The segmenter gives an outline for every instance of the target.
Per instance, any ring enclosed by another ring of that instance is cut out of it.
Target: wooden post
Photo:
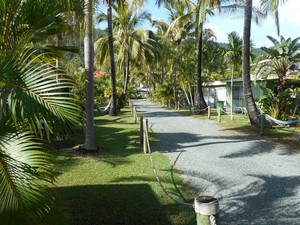
[[[211,113],[211,108],[212,107],[208,106],[208,119],[210,119]]]
[[[133,112],[134,122],[136,125],[137,121],[137,111],[135,106],[133,108]]]
[[[144,127],[143,124],[143,116],[140,116],[140,144],[144,143],[143,142],[143,138],[144,134],[143,127]]]
[[[220,225],[219,210],[219,206],[218,201],[216,198],[209,196],[197,196],[194,200],[194,206],[195,208],[197,225]]]
[[[131,115],[133,115],[133,110],[134,106],[131,101],[130,107],[131,111]]]
[[[219,107],[217,108],[218,116],[218,122],[221,122],[221,108]]]
[[[144,154],[147,154],[148,152],[148,142],[147,144],[148,138],[148,119],[143,119],[143,127],[144,125],[143,132],[143,150]]]
[[[265,119],[265,115],[263,112],[260,116],[260,135],[263,135],[264,133]]]

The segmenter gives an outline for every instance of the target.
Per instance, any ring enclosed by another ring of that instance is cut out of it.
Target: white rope
[[[210,215],[210,221],[211,225],[217,225],[216,217],[214,215]]]
[[[222,109],[220,109],[220,111],[228,115],[231,115],[229,113]]]
[[[156,170],[152,156],[152,153],[150,147],[148,133],[147,129],[144,129],[144,133],[145,131],[146,133],[145,137],[146,135],[147,146],[149,153],[149,157],[151,162],[152,168],[156,177],[157,180],[161,188],[166,195],[175,202],[179,204],[185,205],[192,208],[195,206],[193,204],[181,201],[176,199],[171,195],[169,193],[165,188],[162,183],[160,179]]]

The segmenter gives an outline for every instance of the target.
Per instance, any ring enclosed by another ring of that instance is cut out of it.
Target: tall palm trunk
[[[85,12],[84,17],[85,25],[84,50],[85,74],[86,80],[85,84],[86,102],[85,108],[86,112],[86,120],[85,139],[85,143],[84,148],[87,150],[96,150],[94,139],[94,79],[93,75],[94,71],[94,55],[93,32],[93,0],[85,0],[85,6],[84,10]]]
[[[204,99],[202,87],[202,53],[203,39],[202,41],[203,35],[203,23],[201,23],[200,26],[200,31],[198,43],[198,66],[197,87],[198,96],[197,94],[198,102],[198,104],[200,108],[200,110],[203,109],[207,108],[207,105]]]
[[[112,99],[109,114],[111,116],[117,116],[117,100],[116,81],[115,63],[114,56],[113,38],[112,21],[112,11],[111,0],[107,0],[107,17],[108,27],[109,47],[110,56],[111,74],[111,81],[112,95]]]
[[[128,87],[130,75],[129,76],[130,66],[130,51],[127,49],[125,52],[124,69],[124,83],[123,94],[126,95]]]
[[[243,58],[242,65],[243,74],[242,72],[243,78],[243,82],[244,96],[247,110],[251,125],[257,126],[257,128],[260,124],[260,113],[257,108],[253,97],[251,86],[250,65],[250,45],[251,29],[252,7],[252,0],[246,0],[246,2],[244,14],[244,18],[243,39],[243,50],[242,54]]]
[[[231,120],[235,119],[234,118],[233,111],[233,86],[234,74],[235,66],[233,63],[232,68],[231,80],[231,84],[230,99],[230,103],[231,105],[230,110]]]
[[[177,83],[177,67],[175,62],[173,72],[174,73],[173,86],[173,90],[174,104],[174,108],[177,109],[178,109],[178,98]]]

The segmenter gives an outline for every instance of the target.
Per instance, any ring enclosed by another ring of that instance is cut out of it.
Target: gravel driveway
[[[133,104],[138,107],[137,111],[147,118],[151,128],[161,141],[155,150],[161,151],[168,155],[175,164],[183,173],[183,178],[186,184],[192,188],[199,195],[209,195],[215,197],[219,200],[222,225],[251,225],[300,225],[300,155],[292,149],[274,143],[261,140],[259,136],[246,136],[239,133],[224,129],[208,120],[201,120],[190,117],[184,117],[177,113],[165,109],[153,103],[143,100],[134,100]]]

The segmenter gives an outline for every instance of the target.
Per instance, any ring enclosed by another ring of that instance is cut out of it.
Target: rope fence
[[[163,192],[167,196],[173,201],[178,204],[188,206],[186,207],[194,208],[196,215],[197,225],[220,225],[219,212],[219,204],[217,199],[209,196],[197,196],[194,200],[194,204],[179,200],[168,192],[159,177],[152,155],[151,147],[150,146],[149,135],[148,131],[149,127],[148,119],[144,118],[141,114],[140,119],[140,141],[143,146],[143,154],[149,154],[149,157],[151,164],[152,169],[158,183]],[[137,123],[137,108],[130,102],[129,106],[131,107],[134,119],[134,123]],[[208,106],[205,110],[210,108]]]

